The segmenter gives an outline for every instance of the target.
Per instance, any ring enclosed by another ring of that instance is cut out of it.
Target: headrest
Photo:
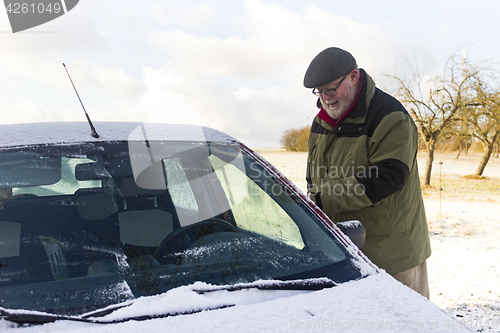
[[[120,236],[120,240],[122,243],[140,246],[146,246],[155,247],[159,246],[164,238],[173,231],[173,219],[170,213],[157,209],[150,209],[152,210],[129,211],[118,213],[119,220]]]
[[[82,220],[88,221],[95,220],[103,220],[107,218],[114,213],[118,211],[118,206],[117,206],[112,193],[106,192],[100,193],[84,194],[76,199],[78,209],[78,213]]]
[[[127,178],[122,179],[120,189],[124,197],[143,196],[157,196],[162,194],[166,191],[163,189],[147,189],[139,187],[136,183],[133,177]]]

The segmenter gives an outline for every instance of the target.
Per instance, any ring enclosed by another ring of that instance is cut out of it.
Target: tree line
[[[396,90],[393,94],[405,107],[413,118],[419,130],[422,142],[427,155],[424,172],[423,185],[430,185],[431,175],[435,149],[438,142],[454,137],[459,143],[460,151],[467,148],[474,139],[482,143],[483,149],[483,155],[473,176],[480,177],[494,151],[500,143],[500,91],[499,76],[492,63],[480,62],[469,63],[464,57],[455,52],[448,60],[442,72],[429,79],[425,78],[419,70],[410,66],[412,73],[410,79],[405,79],[396,75],[389,76],[395,82]],[[297,129],[288,129],[283,135],[280,142],[282,148],[292,151],[307,151],[307,143],[310,126]]]

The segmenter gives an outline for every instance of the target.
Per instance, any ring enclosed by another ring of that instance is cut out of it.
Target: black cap
[[[312,88],[319,87],[335,80],[347,74],[357,67],[354,57],[348,52],[342,49],[335,47],[330,47],[319,53],[311,62],[306,72],[304,79],[304,86],[307,88]]]

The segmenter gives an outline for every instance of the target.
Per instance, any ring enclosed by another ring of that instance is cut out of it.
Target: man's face
[[[319,91],[326,91],[334,88],[341,82],[337,89],[321,96],[320,100],[323,107],[332,119],[339,119],[349,108],[353,103],[355,99],[357,91],[356,90],[356,84],[358,76],[356,71],[351,71],[341,83],[343,76],[325,85],[315,88]]]

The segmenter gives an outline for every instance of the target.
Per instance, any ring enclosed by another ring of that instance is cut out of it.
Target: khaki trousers
[[[430,297],[429,293],[429,289],[426,260],[423,263],[419,265],[399,273],[392,275],[395,279],[429,299]]]

